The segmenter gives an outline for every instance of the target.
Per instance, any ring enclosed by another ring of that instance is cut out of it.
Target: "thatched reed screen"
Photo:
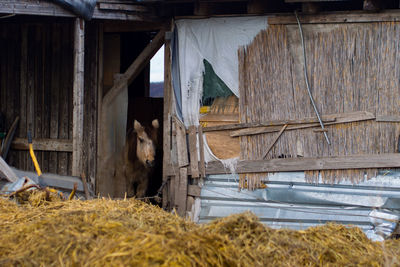
[[[321,114],[330,114],[360,111],[368,111],[376,115],[400,115],[400,23],[359,23],[348,24],[303,25],[309,77],[311,90]],[[273,120],[296,119],[315,116],[306,88],[303,71],[303,59],[301,43],[297,25],[275,25],[258,34],[251,44],[239,50],[240,116],[241,122],[260,122]],[[328,145],[323,134],[314,132],[312,128],[297,130],[285,131],[266,158],[289,157],[297,157],[340,156],[345,155],[390,153],[397,152],[397,139],[399,135],[399,123],[378,122],[371,120],[328,126],[328,135],[332,144]],[[277,132],[241,137],[241,159],[261,159],[266,148],[272,142]],[[316,181],[320,173],[324,182],[334,183],[344,179],[356,182],[364,178],[374,176],[376,169],[363,170],[313,171],[307,172],[308,181]],[[257,187],[262,174],[247,175],[247,187],[252,188]],[[242,185],[244,187],[244,177],[241,177]]]

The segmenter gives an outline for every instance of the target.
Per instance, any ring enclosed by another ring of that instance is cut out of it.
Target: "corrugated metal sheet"
[[[400,214],[400,172],[386,171],[374,178],[356,185],[343,182],[339,184],[313,184],[307,183],[303,172],[278,173],[268,178],[267,188],[253,191],[245,190],[238,191],[238,175],[210,175],[204,182],[201,193],[201,204],[197,221],[203,223],[213,219],[226,216],[235,213],[250,211],[257,215],[262,222],[274,228],[283,228],[302,229],[332,221],[339,223],[355,225],[366,231],[373,228],[370,212],[376,209],[382,210],[394,214]]]

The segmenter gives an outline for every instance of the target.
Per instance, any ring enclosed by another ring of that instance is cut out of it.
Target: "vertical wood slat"
[[[174,116],[174,121],[176,133],[177,148],[178,166],[181,167],[187,166],[189,163],[187,146],[186,133],[186,129],[183,123],[179,121],[180,120],[175,117]]]
[[[198,128],[199,147],[200,160],[199,163],[199,169],[201,177],[202,178],[204,179],[205,177],[205,164],[204,147],[203,130],[201,125],[199,125]]]
[[[20,114],[19,133],[19,137],[26,138],[27,128],[27,105],[26,107],[27,99],[27,72],[28,50],[28,29],[26,24],[21,25],[21,50],[20,73]],[[23,169],[23,170],[27,169],[26,159],[27,159],[27,152],[19,152],[19,168]]]
[[[34,77],[35,73],[34,62],[32,62],[34,57],[34,54],[35,50],[30,49],[28,50],[28,54],[27,83],[27,131],[31,131],[32,132],[35,128],[34,112],[35,92]],[[28,154],[27,157],[27,170],[34,171],[33,163],[32,162]],[[29,26],[28,31],[28,40],[32,40],[33,35],[32,34],[33,29],[34,31],[34,26]]]
[[[176,195],[178,196],[177,201],[178,211],[178,215],[183,216],[181,217],[185,216],[186,212],[187,198],[188,178],[187,169],[188,168],[184,167],[179,169],[179,183],[177,189]]]
[[[74,66],[73,79],[74,83],[73,88],[73,128],[72,132],[73,142],[72,167],[72,176],[80,176],[82,169],[82,152],[83,138],[84,100],[84,37],[85,31],[84,29],[85,25],[83,19],[77,18],[74,24]]]
[[[103,68],[104,56],[104,25],[100,23],[99,27],[98,46],[98,70],[97,68],[98,73],[97,78],[98,76],[97,99],[97,128],[97,166],[96,164],[97,169],[96,174],[100,174],[100,170],[101,166],[100,163],[101,157],[101,144],[100,140],[102,140],[101,135],[101,115],[102,109],[103,87],[103,76],[104,72]],[[103,176],[100,175],[96,175],[95,188],[95,193],[99,195],[99,178]]]
[[[171,74],[171,49],[170,45],[172,40],[165,38],[164,52],[164,90],[163,125],[163,183],[167,183],[168,177],[166,174],[169,167],[171,163],[171,137],[172,132],[171,128],[172,126],[170,122],[171,120],[171,109],[172,103],[171,99],[172,95]],[[163,200],[162,207],[166,210],[168,203],[168,196],[171,192],[168,190],[168,186],[163,187]]]
[[[72,71],[68,71],[64,73],[61,73],[61,70],[66,67],[72,69],[73,64],[71,54],[74,53],[70,43],[70,38],[72,38],[70,25],[61,24],[59,28],[61,33],[58,37],[58,42],[60,42],[60,60],[58,64],[60,72],[59,83],[59,95],[58,134],[58,138],[63,139],[70,139],[70,125],[71,115],[70,108],[72,100],[72,85],[71,81],[72,75]],[[58,156],[57,165],[57,170],[58,174],[65,175],[69,175],[71,174],[69,170],[70,154],[72,153],[61,152],[57,152]]]
[[[189,149],[190,161],[191,177],[194,178],[199,178],[200,174],[199,173],[199,162],[198,158],[197,141],[197,127],[195,126],[190,126],[189,129]]]

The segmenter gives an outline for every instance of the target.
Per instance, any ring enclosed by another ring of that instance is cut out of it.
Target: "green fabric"
[[[203,89],[202,104],[205,105],[211,105],[213,101],[216,97],[227,97],[233,95],[232,91],[228,88],[226,84],[220,79],[214,71],[211,64],[205,59],[203,61],[204,65],[203,82]]]

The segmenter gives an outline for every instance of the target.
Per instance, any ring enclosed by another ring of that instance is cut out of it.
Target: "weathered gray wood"
[[[18,180],[18,176],[15,173],[4,160],[1,156],[0,159],[0,171],[4,176],[5,178],[11,182],[16,182]]]
[[[373,22],[393,22],[400,21],[400,12],[397,10],[382,10],[382,11],[375,13],[368,12],[364,11],[354,11],[332,12],[326,12],[317,14],[299,14],[299,18],[302,24],[313,24],[336,23],[350,23]],[[272,25],[277,24],[297,24],[296,19],[292,13],[288,15],[279,15],[268,18],[268,24]]]
[[[197,146],[197,127],[195,126],[190,126],[189,129],[189,137],[188,135],[189,142],[189,146],[190,164],[191,174],[192,178],[199,178],[200,174],[199,173],[199,164]]]
[[[317,118],[303,118],[305,119],[293,120],[277,120],[259,123],[241,123],[222,125],[213,126],[205,127],[203,128],[203,132],[231,130],[241,129],[255,127],[281,126],[286,124],[290,125],[303,124],[311,123],[315,123],[319,122]],[[327,118],[322,121],[325,123],[330,122],[334,122],[337,118]]]
[[[199,149],[200,158],[199,165],[199,170],[202,178],[205,178],[205,162],[204,147],[203,132],[202,127],[200,124],[198,127]]]
[[[188,185],[188,189],[187,193],[189,196],[200,197],[201,195],[201,187],[197,185]]]
[[[103,74],[104,52],[104,26],[102,23],[99,25],[98,56],[98,86],[97,99],[98,103],[97,110],[97,164],[97,171],[95,189],[95,193],[99,195],[99,189],[104,182],[103,180],[107,178],[100,175],[102,166],[101,163],[101,157],[102,157],[101,153],[102,141],[101,143],[102,137],[102,115],[101,117],[102,111],[103,87]]]
[[[322,119],[328,118],[337,118],[334,122],[325,123],[325,127],[326,126],[337,124],[355,122],[375,119],[375,115],[369,112],[364,111],[355,112],[345,113],[326,115],[322,116]],[[279,132],[281,128],[279,127],[273,126],[271,127],[266,127],[246,128],[234,131],[231,132],[230,136],[235,137],[239,136],[252,135],[266,133]],[[286,129],[286,131],[316,127],[320,127],[319,123],[309,123],[311,124],[295,125],[289,125]]]
[[[33,148],[34,150],[39,151],[44,151],[65,152],[71,152],[73,151],[72,146],[72,140],[66,139],[52,139],[38,138],[32,140]],[[29,150],[27,139],[23,138],[15,138],[13,142],[12,143],[12,148],[16,150]]]
[[[27,75],[28,69],[27,71],[28,51],[28,29],[27,25],[21,25],[21,53],[20,76],[20,118],[21,116],[19,127],[19,137],[26,137],[27,131]],[[27,167],[26,158],[27,160],[27,153],[19,152],[19,168],[26,169]]]
[[[267,155],[272,148],[278,140],[286,128],[287,128],[288,124],[285,124],[279,132],[275,138],[272,142],[267,148],[264,153],[262,158],[265,159]]]
[[[376,117],[376,121],[379,122],[400,122],[400,116],[392,115],[377,115]]]
[[[126,4],[116,3],[99,3],[99,9],[102,10],[102,9],[107,10],[114,10],[140,12],[151,12],[151,10],[149,7],[141,5]]]
[[[176,133],[178,160],[178,166],[181,167],[187,166],[189,165],[188,152],[187,148],[188,148],[187,144],[186,133],[185,127],[182,122],[180,122],[175,116],[174,118],[174,124],[176,129]]]
[[[64,17],[76,17],[76,15],[69,11],[54,3],[47,1],[38,0],[34,1],[24,0],[16,0],[14,1],[0,1],[0,13],[10,14],[33,15],[49,16]],[[95,19],[118,20],[144,21],[152,19],[150,16],[146,17],[134,14],[127,14],[126,12],[118,11],[120,12],[105,10],[101,10],[96,6],[92,18]]]
[[[400,168],[400,154],[376,154],[374,155],[360,155],[336,157],[312,158],[292,158],[263,160],[247,161],[239,161],[237,165],[236,173],[252,173],[275,172],[293,171],[324,170],[353,169],[376,168]],[[229,173],[229,170],[225,170],[221,162],[208,162],[206,172],[208,174],[220,174]]]
[[[106,94],[103,99],[103,106],[109,103],[119,94],[122,89],[124,84],[127,82],[128,86],[137,76],[149,62],[150,60],[162,46],[164,43],[164,39],[165,31],[161,30],[146,47],[141,53],[128,68],[124,74],[123,74],[119,80]]]
[[[171,157],[172,126],[171,123],[172,101],[171,66],[171,61],[170,40],[166,38],[165,42],[164,53],[164,87],[163,124],[163,183],[166,183],[168,179],[167,170],[168,172],[168,166],[172,164]],[[172,193],[168,190],[169,186],[165,186],[163,190],[163,201],[162,206],[165,210],[167,207],[169,197],[167,193]]]
[[[179,169],[179,187],[177,191],[175,192],[178,197],[177,202],[178,210],[178,214],[181,216],[185,216],[186,212],[187,194],[188,179],[188,175],[187,172],[188,168],[184,167]]]
[[[72,172],[72,176],[79,176],[82,172],[82,159],[83,137],[84,104],[84,50],[85,28],[85,24],[83,19],[76,18],[74,25],[74,55],[73,88],[73,137]]]

